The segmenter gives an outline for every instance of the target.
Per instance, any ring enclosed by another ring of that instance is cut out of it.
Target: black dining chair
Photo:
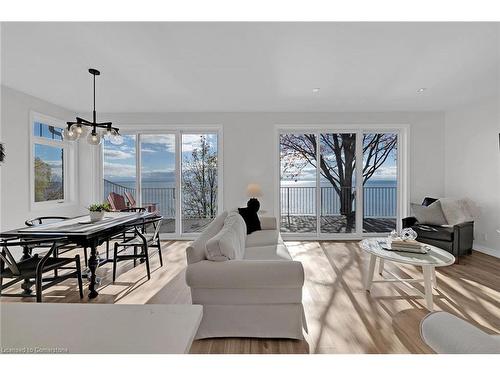
[[[150,278],[149,248],[157,248],[161,267],[163,264],[159,234],[160,226],[161,228],[162,216],[144,220],[139,220],[128,227],[133,229],[134,235],[135,236],[122,242],[115,242],[114,247],[113,272],[113,282],[115,281],[117,264],[120,261],[133,259],[135,268],[137,259],[145,261],[148,281]],[[152,233],[148,233],[146,229],[152,229]],[[133,254],[128,250],[131,248],[133,249]],[[137,252],[140,248],[141,252]]]
[[[134,227],[127,227],[123,232],[112,237],[106,240],[106,259],[109,259],[110,243],[110,241],[114,240],[120,237],[122,241],[126,241],[126,240],[134,237],[135,235]],[[141,213],[146,211],[146,208],[142,207],[130,207],[132,208],[127,208],[120,211],[121,212],[130,212]],[[144,227],[143,230],[144,232]]]
[[[69,219],[68,217],[60,216],[41,216],[43,217],[38,217],[31,219],[25,221],[25,225],[30,227],[47,224],[54,223]],[[55,257],[58,257],[59,255],[78,248],[78,246],[69,244],[59,248],[55,250]],[[84,248],[84,263],[87,268],[88,259],[87,248]],[[55,273],[57,274],[57,270]]]
[[[54,257],[54,255],[58,247],[67,245],[67,239],[63,237],[52,238],[23,240],[17,238],[11,239],[0,239],[0,245],[2,249],[0,255],[0,296],[7,297],[36,297],[36,302],[42,302],[42,291],[67,279],[72,278],[76,278],[78,283],[80,298],[83,298],[83,292],[81,268],[79,255],[69,258]],[[34,295],[23,293],[3,293],[3,290],[23,280],[31,282],[33,279],[36,289],[36,294]],[[50,249],[42,256],[37,253],[27,259],[16,261],[12,253],[11,249],[16,247],[36,249],[41,247]],[[56,270],[72,270],[63,274],[50,277],[43,277],[44,273]],[[9,279],[11,280],[4,284],[4,279]],[[74,267],[69,266],[73,263],[75,263]]]

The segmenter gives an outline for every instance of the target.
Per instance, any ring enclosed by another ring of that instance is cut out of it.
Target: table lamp
[[[254,209],[256,211],[258,211],[260,207],[260,203],[257,198],[263,196],[261,188],[259,184],[252,183],[247,186],[247,195],[250,199],[247,203],[247,207]]]

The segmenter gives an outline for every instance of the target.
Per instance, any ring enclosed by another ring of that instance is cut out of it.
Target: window
[[[364,234],[387,233],[397,228],[398,219],[401,215],[400,210],[402,206],[399,201],[402,196],[400,191],[399,154],[399,140],[401,132],[397,130],[375,132],[353,127],[348,131],[334,128],[330,129],[305,132],[299,130],[287,131],[280,131],[279,138],[280,173],[279,181],[280,187],[280,226],[283,233],[317,236],[340,237],[358,237]]]
[[[220,208],[218,199],[220,182],[219,137],[218,131],[197,131],[185,132],[178,130],[152,132],[147,131],[124,135],[124,143],[118,146],[105,141],[103,145],[103,200],[107,199],[110,192],[114,192],[124,197],[126,204],[132,204],[127,196],[132,196],[137,206],[146,208],[150,211],[158,211],[163,217],[160,233],[173,235],[178,234],[193,234],[201,232],[215,217]]]
[[[53,203],[61,203],[69,201],[69,192],[66,169],[68,164],[67,160],[70,155],[69,148],[70,146],[65,143],[62,136],[63,126],[60,121],[39,115],[33,115],[31,123],[31,153],[32,189],[31,193],[32,197],[31,201],[33,205]]]

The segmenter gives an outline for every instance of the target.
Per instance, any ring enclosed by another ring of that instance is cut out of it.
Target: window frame
[[[218,191],[217,212],[221,214],[224,210],[223,191],[224,164],[223,151],[223,124],[170,124],[120,124],[121,134],[133,134],[137,136],[136,141],[136,176],[140,176],[140,167],[141,163],[140,154],[140,147],[141,135],[168,134],[175,134],[176,142],[176,192],[175,196],[176,202],[176,230],[172,233],[160,233],[161,239],[170,239],[195,240],[202,232],[184,232],[182,228],[181,185],[181,171],[182,167],[181,160],[181,147],[183,134],[197,134],[210,133],[217,134],[217,149]],[[103,155],[104,151],[103,141],[99,147],[99,156],[96,158],[98,175],[99,185],[96,189],[94,196],[97,200],[102,200],[104,190],[103,186],[104,170],[103,165],[104,159]],[[137,178],[136,187],[137,191],[141,190],[140,178]],[[142,203],[142,194],[138,194],[137,199],[139,207]]]
[[[289,133],[300,134],[315,134],[318,138],[321,133],[356,133],[356,160],[359,161],[359,165],[363,165],[363,155],[362,151],[363,133],[398,133],[397,186],[397,208],[396,229],[401,230],[401,218],[406,217],[409,211],[410,181],[409,161],[410,149],[409,145],[410,133],[410,124],[348,124],[340,123],[338,124],[275,124],[275,184],[275,205],[274,210],[279,223],[281,214],[280,187],[280,170],[281,166],[280,151],[280,135]],[[369,237],[378,237],[387,235],[387,233],[363,233],[363,189],[359,189],[357,183],[356,188],[356,231],[349,233],[321,233],[318,226],[316,232],[304,233],[282,233],[283,239],[296,240],[356,240]],[[362,168],[356,168],[356,181],[362,181]],[[319,206],[319,194],[317,193],[316,211]],[[316,161],[318,166],[320,156],[318,151]],[[317,185],[319,182],[319,171],[317,171]]]
[[[61,140],[54,140],[47,138],[35,136],[33,128],[36,121],[38,122],[64,129],[65,125],[64,121],[50,116],[31,111],[29,123],[29,156],[30,204],[32,210],[44,209],[74,204],[75,170],[75,155],[76,141],[72,143]],[[63,199],[59,200],[50,200],[38,202],[35,201],[35,172],[34,168],[35,148],[36,144],[54,147],[60,147],[63,151],[63,171],[64,175],[63,182]]]

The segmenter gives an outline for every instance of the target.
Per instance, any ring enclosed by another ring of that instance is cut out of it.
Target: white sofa
[[[245,245],[243,253],[238,259],[219,261],[208,260],[206,254],[206,243],[222,230],[228,213],[223,211],[187,249],[187,261],[186,282],[190,286],[193,304],[200,304],[204,307],[202,320],[196,338],[221,337],[267,337],[303,339],[303,328],[307,329],[303,311],[302,298],[302,288],[304,281],[304,273],[302,263],[292,260],[277,228],[276,219],[271,217],[261,218],[262,230],[248,235],[244,233],[238,235]]]

